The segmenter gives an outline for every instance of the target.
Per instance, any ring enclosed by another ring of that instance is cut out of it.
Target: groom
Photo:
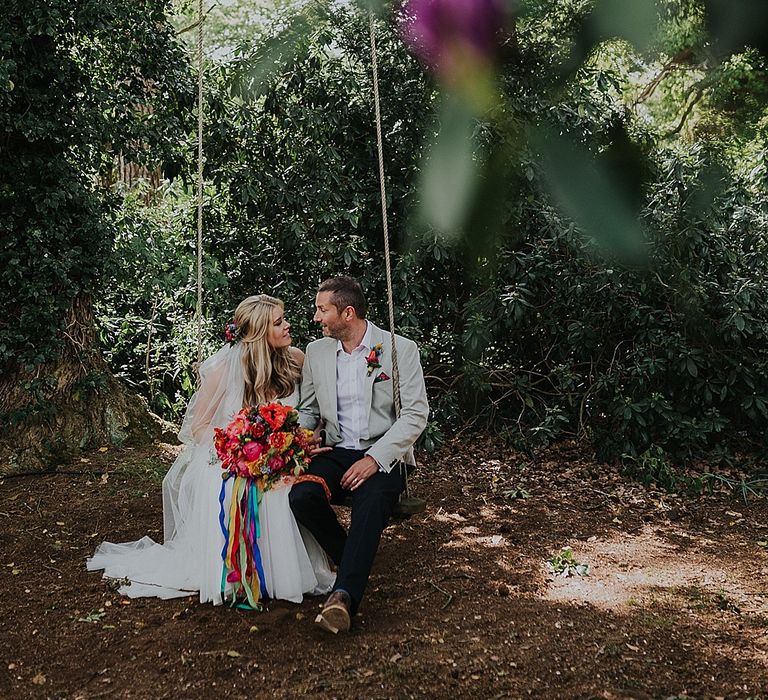
[[[320,479],[295,484],[290,493],[290,504],[297,521],[309,530],[338,567],[334,589],[316,620],[322,628],[333,633],[348,630],[361,602],[381,536],[404,485],[399,460],[414,466],[413,444],[426,426],[429,410],[418,349],[415,343],[396,335],[396,346],[400,380],[401,413],[396,419],[393,398],[391,334],[366,321],[366,302],[360,284],[352,277],[337,277],[322,282],[317,293],[314,320],[322,325],[324,338],[309,343],[303,368],[301,422],[306,427],[315,429],[321,420],[324,424],[327,448],[313,458],[307,473]],[[336,505],[352,495],[351,525],[348,534],[338,521],[326,494]]]

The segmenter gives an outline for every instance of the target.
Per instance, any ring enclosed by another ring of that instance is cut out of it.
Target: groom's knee
[[[391,488],[382,488],[382,484],[366,483],[357,490],[353,495],[353,508],[372,514],[375,513],[385,518],[390,516],[399,497],[399,491]]]
[[[325,500],[325,495],[321,486],[313,483],[300,483],[293,486],[289,494],[289,500],[290,508],[296,517],[316,507],[321,501]]]

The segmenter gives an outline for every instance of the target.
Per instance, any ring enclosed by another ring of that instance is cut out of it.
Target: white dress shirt
[[[337,386],[337,415],[341,441],[336,446],[351,449],[361,449],[361,440],[368,439],[368,424],[370,407],[364,403],[364,390],[365,382],[368,378],[368,368],[366,359],[371,349],[371,326],[367,321],[366,332],[360,344],[350,354],[344,350],[342,342],[338,341],[336,360]]]

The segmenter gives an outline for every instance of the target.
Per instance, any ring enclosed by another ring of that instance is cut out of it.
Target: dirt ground
[[[196,599],[122,599],[99,575],[85,570],[85,560],[102,540],[120,541],[163,536],[159,480],[173,459],[172,446],[94,452],[52,474],[0,479],[0,697],[5,698],[442,698],[768,698],[768,502],[725,491],[701,497],[677,497],[626,479],[615,467],[594,463],[575,445],[561,445],[530,458],[493,444],[450,445],[424,459],[413,489],[430,503],[426,512],[387,529],[363,606],[351,634],[330,638],[311,624],[321,600],[308,598],[300,606],[275,600],[261,613],[200,604]],[[569,545],[577,562],[590,566],[587,576],[555,577],[544,563]]]

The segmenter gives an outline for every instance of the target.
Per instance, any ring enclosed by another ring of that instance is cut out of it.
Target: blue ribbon
[[[220,506],[219,519],[220,527],[224,536],[224,545],[221,556],[223,560],[226,560],[226,554],[228,546],[229,536],[229,530],[225,523],[224,503],[226,492],[226,484],[229,474],[226,474],[222,479],[222,483],[219,495],[219,502]]]
[[[255,525],[253,543],[253,555],[257,573],[259,580],[261,593],[262,597],[267,597],[267,591],[263,566],[261,555],[257,540],[261,531],[258,514],[258,490],[253,480],[251,483],[250,505],[252,521]]]

